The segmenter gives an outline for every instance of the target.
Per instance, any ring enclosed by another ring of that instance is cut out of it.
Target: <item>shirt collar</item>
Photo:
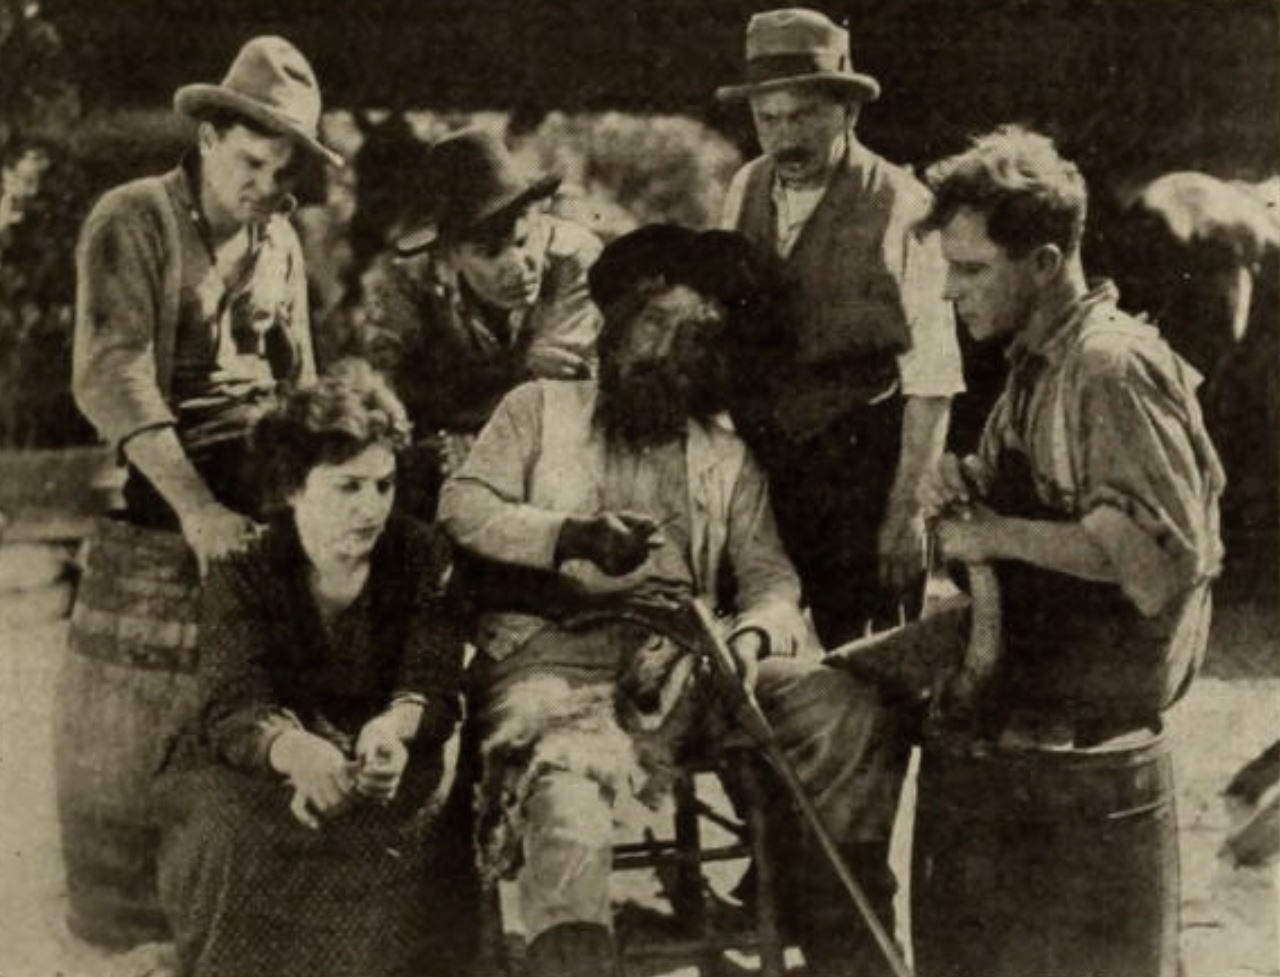
[[[1100,305],[1117,303],[1119,295],[1115,285],[1109,280],[1099,280],[1088,291],[1070,302],[1054,316],[1046,317],[1035,324],[1035,328],[1021,331],[1008,346],[1007,356],[1012,362],[1034,356],[1052,360],[1060,356],[1070,337],[1090,314]]]
[[[195,149],[188,149],[180,158],[179,164],[170,175],[170,189],[175,200],[207,240],[211,237],[209,225],[200,204],[199,189],[201,182],[200,155]],[[247,225],[250,243],[257,242],[265,233],[270,220],[277,216],[288,218],[297,210],[298,202],[292,194],[286,193],[281,197],[272,213],[272,217],[262,223]]]
[[[198,208],[196,202],[198,198],[195,190],[199,182],[199,171],[198,156],[194,150],[190,150],[181,156],[177,166],[164,176],[164,181],[171,197],[185,215]]]

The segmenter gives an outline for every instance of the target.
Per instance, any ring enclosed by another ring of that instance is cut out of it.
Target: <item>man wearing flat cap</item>
[[[617,973],[609,898],[613,806],[619,794],[642,783],[641,796],[654,796],[672,756],[692,739],[713,747],[725,729],[714,724],[715,706],[690,655],[655,622],[603,620],[574,626],[576,615],[611,602],[700,598],[716,608],[725,639],[823,817],[878,904],[886,895],[880,846],[891,826],[904,767],[892,716],[869,685],[822,666],[799,606],[800,584],[776,534],[765,478],[724,414],[729,380],[722,348],[738,317],[753,314],[756,286],[748,243],[735,233],[655,225],[625,235],[607,246],[589,274],[591,294],[603,312],[598,379],[523,383],[504,398],[441,494],[439,522],[466,555],[492,563],[513,585],[479,590],[480,614],[471,708],[484,738],[481,824],[484,862],[493,875],[516,876],[533,977],[594,977]],[[814,863],[800,858],[778,868],[795,879],[791,889],[801,900]],[[773,822],[794,832],[795,816]]]
[[[86,219],[78,246],[73,388],[80,409],[129,466],[124,492],[129,522],[148,529],[180,531],[201,564],[244,546],[252,534],[258,505],[242,457],[248,430],[282,381],[304,381],[315,376],[302,254],[287,216],[294,203],[287,191],[301,149],[336,165],[342,160],[317,140],[322,101],[314,73],[301,52],[279,37],[257,37],[243,46],[220,84],[189,84],[175,92],[174,109],[197,124],[197,145],[172,172],[131,182],[105,193]]]
[[[890,623],[919,607],[925,567],[925,534],[915,498],[917,482],[941,454],[947,428],[950,398],[964,387],[953,314],[943,297],[945,270],[934,235],[920,238],[914,227],[929,209],[929,193],[910,173],[885,161],[860,143],[854,131],[861,107],[879,96],[878,82],[851,65],[848,32],[819,12],[784,8],[752,16],[746,31],[746,78],[716,91],[719,100],[748,102],[763,155],[745,165],[730,183],[723,224],[746,235],[760,258],[773,264],[782,281],[781,341],[759,352],[752,399],[735,409],[735,418],[770,475],[782,538],[798,568],[817,631],[828,648]]]
[[[542,205],[557,191],[561,180],[550,175],[525,174],[500,139],[484,130],[469,127],[439,140],[424,158],[425,174],[409,175],[422,193],[407,205],[394,259],[377,262],[362,284],[364,295],[353,316],[353,348],[392,378],[407,407],[421,443],[410,454],[400,504],[422,518],[432,519],[441,474],[457,463],[500,399],[518,383],[531,378],[566,379],[590,375],[600,317],[587,292],[586,272],[601,250],[599,240],[585,228],[544,212]]]

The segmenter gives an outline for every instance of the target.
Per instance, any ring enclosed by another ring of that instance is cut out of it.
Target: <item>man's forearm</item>
[[[900,456],[889,500],[890,509],[911,510],[917,507],[916,493],[922,477],[936,465],[944,450],[949,420],[950,397],[921,397],[909,396],[905,398],[902,426]]]
[[[189,460],[172,427],[164,426],[143,431],[130,438],[124,445],[124,453],[130,462],[141,472],[181,519],[216,500],[208,485]]]
[[[1110,583],[1118,582],[1117,573],[1105,553],[1077,523],[1045,521],[998,517],[990,546],[994,560],[1016,560],[1048,570],[1091,581]]]

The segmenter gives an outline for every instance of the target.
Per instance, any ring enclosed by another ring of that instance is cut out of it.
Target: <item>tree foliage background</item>
[[[238,46],[256,33],[282,33],[313,60],[330,108],[413,110],[454,121],[501,110],[507,133],[529,158],[585,186],[588,209],[619,227],[629,221],[664,219],[705,225],[717,210],[723,185],[740,156],[756,151],[745,110],[715,103],[714,88],[741,76],[743,28],[750,14],[777,5],[773,0],[361,0],[114,0],[0,0],[0,143],[39,134],[57,159],[38,217],[24,227],[27,259],[17,268],[12,247],[0,261],[0,443],[55,445],[91,437],[67,396],[73,234],[92,197],[114,183],[171,166],[187,132],[168,110],[174,88],[192,80],[217,81]],[[1107,206],[1136,183],[1170,169],[1199,169],[1227,178],[1262,179],[1280,172],[1280,0],[811,0],[850,29],[855,66],[880,78],[884,96],[865,110],[858,127],[868,143],[891,159],[918,166],[958,148],[969,134],[1015,119],[1048,131],[1082,164],[1094,192],[1094,227],[1107,227]],[[339,215],[350,209],[351,175],[334,176],[316,192]],[[319,239],[341,248],[342,226],[320,228]]]
[[[0,445],[53,446],[86,441],[92,433],[74,408],[68,389],[72,305],[74,294],[73,251],[78,226],[88,195],[71,144],[81,116],[78,79],[73,60],[64,47],[61,32],[34,0],[0,0],[0,150],[19,152],[36,149],[47,162],[38,196],[28,204],[19,222],[0,229]]]
[[[726,131],[746,150],[751,142],[745,115],[715,105],[712,90],[740,74],[743,26],[751,13],[780,4],[766,0],[363,0],[117,0],[113,4],[44,0],[87,79],[86,97],[105,104],[164,105],[178,83],[220,75],[229,53],[254,32],[275,31],[292,38],[312,57],[331,105],[447,109],[515,108],[518,115],[603,109],[692,114]],[[855,65],[880,77],[885,96],[863,119],[868,139],[891,156],[918,164],[952,149],[967,133],[1015,118],[1061,133],[1069,151],[1098,171],[1164,170],[1176,166],[1274,173],[1280,154],[1274,111],[1280,100],[1280,5],[1268,0],[805,0],[849,25]]]

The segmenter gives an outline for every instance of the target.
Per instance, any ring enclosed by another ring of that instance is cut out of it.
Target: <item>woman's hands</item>
[[[350,803],[356,783],[352,764],[334,744],[315,734],[300,729],[286,731],[275,739],[269,751],[269,761],[272,767],[285,776],[294,793],[290,803],[290,810],[300,823],[314,830],[319,830],[321,818],[336,815]]]
[[[320,829],[322,820],[338,815],[359,798],[385,804],[394,799],[409,759],[406,741],[417,727],[422,707],[415,703],[398,703],[365,723],[355,740],[353,759],[326,738],[304,730],[290,730],[277,737],[270,748],[269,761],[272,767],[284,776],[294,792],[289,807],[299,822],[312,829]]]
[[[357,738],[355,748],[357,767],[355,775],[355,789],[362,796],[379,803],[388,803],[394,798],[408,761],[408,749],[401,735],[400,724],[391,711],[370,719],[361,730]]]

